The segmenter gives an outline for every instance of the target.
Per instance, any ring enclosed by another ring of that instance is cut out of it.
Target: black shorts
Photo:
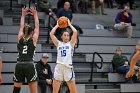
[[[38,80],[37,72],[35,66],[33,62],[31,63],[32,62],[28,63],[27,62],[25,63],[22,62],[21,64],[20,62],[16,64],[15,68],[15,72],[13,77],[13,81],[16,82],[22,83],[25,82],[25,77],[27,81],[27,83],[33,82]]]

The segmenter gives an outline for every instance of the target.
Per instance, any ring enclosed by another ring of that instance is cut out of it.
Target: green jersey
[[[30,38],[26,40],[23,36],[19,41],[18,45],[17,46],[18,50],[18,54],[17,61],[22,61],[20,62],[27,61],[33,61],[34,59],[35,52],[35,48],[36,48],[33,43],[33,39],[31,38]]]

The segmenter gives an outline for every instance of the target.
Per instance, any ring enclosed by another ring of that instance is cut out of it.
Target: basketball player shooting
[[[23,9],[22,7],[22,13],[20,25],[20,30],[18,34],[18,45],[17,43],[18,52],[17,63],[15,67],[15,71],[13,79],[14,81],[14,86],[13,93],[19,93],[21,88],[23,82],[24,83],[25,81],[25,77],[29,86],[30,90],[31,93],[37,93],[37,74],[34,64],[34,59],[35,49],[37,44],[39,33],[39,22],[36,8],[35,7],[31,7],[30,9],[24,7]],[[29,24],[25,24],[25,17],[29,12],[27,11],[30,11],[30,14],[34,17],[35,23],[35,27],[33,31],[33,29]]]
[[[57,62],[56,60],[57,65],[55,67],[54,73],[53,88],[53,93],[58,93],[60,86],[60,85],[62,81],[66,81],[67,84],[69,88],[70,92],[71,93],[77,93],[75,82],[75,76],[72,63],[72,59],[74,47],[75,44],[77,39],[77,31],[71,24],[69,19],[67,19],[68,22],[68,26],[72,29],[73,33],[71,40],[69,42],[70,36],[70,35],[67,31],[63,31],[61,35],[61,40],[63,41],[59,41],[54,34],[56,31],[56,30],[59,26],[58,20],[56,26],[52,29],[50,33],[50,38],[51,36],[52,41],[57,48]]]

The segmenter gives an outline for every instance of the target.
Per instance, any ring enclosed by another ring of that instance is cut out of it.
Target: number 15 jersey
[[[59,41],[58,40],[57,53],[57,62],[55,63],[59,63],[64,65],[70,68],[74,67],[72,65],[72,59],[74,47],[72,46],[71,41],[67,43],[66,43]]]

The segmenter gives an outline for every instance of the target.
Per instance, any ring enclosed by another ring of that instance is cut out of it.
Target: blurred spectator
[[[38,5],[39,10],[46,13],[47,14],[49,14],[51,7],[50,1],[48,0],[39,0]]]
[[[73,14],[70,8],[70,3],[69,2],[65,2],[64,5],[64,7],[59,9],[57,12],[57,15],[56,13],[57,18],[59,18],[63,16],[67,17],[71,22],[72,23],[73,21]],[[77,25],[76,24],[71,24],[80,32],[78,33],[83,34],[83,32],[81,28]]]
[[[109,8],[113,8],[113,4],[114,0],[107,0],[107,7]]]
[[[87,13],[88,9],[88,4],[89,0],[79,0],[79,2],[78,7],[81,13]],[[78,3],[78,2],[77,1],[77,3]]]
[[[135,0],[128,0],[128,2],[131,10],[132,8],[133,10],[133,5]]]
[[[127,3],[129,1],[127,0],[115,0],[118,6],[118,8],[119,8],[123,9],[123,5]]]
[[[56,16],[59,18],[59,17],[66,16],[68,19],[69,17],[69,19],[72,23],[73,14],[70,8],[70,3],[69,2],[65,2],[63,6],[63,8],[58,9]]]
[[[92,13],[95,14],[96,14],[96,8],[100,7],[99,8],[99,11],[101,15],[108,15],[104,13],[104,0],[91,0],[92,6]]]
[[[128,62],[127,57],[122,55],[122,48],[118,47],[116,50],[116,52],[113,57],[112,61],[113,71],[118,72],[116,73],[126,74],[129,70],[129,66]]]
[[[52,82],[53,74],[51,70],[51,67],[48,63],[48,58],[49,58],[48,54],[44,53],[42,56],[41,60],[36,64],[36,67],[38,75],[39,80],[38,83],[39,87],[40,85],[41,93],[51,93],[52,91],[52,84],[53,80]]]
[[[64,7],[64,3],[67,2],[71,3],[70,4],[70,7],[73,13],[74,12],[75,14],[76,10],[76,0],[58,0],[57,5],[58,10],[59,9]]]
[[[115,0],[118,5],[120,5],[117,7],[123,9],[124,4],[129,3],[130,9],[133,9],[134,0]]]
[[[132,13],[131,15],[129,6],[126,5],[123,11],[119,12],[117,15],[115,19],[116,25],[115,23],[114,28],[118,30],[123,30],[121,31],[126,30],[127,30],[128,39],[129,38],[133,37],[132,36],[133,29],[132,24]]]
[[[2,69],[2,59],[0,55],[0,84],[3,82],[1,73]]]

